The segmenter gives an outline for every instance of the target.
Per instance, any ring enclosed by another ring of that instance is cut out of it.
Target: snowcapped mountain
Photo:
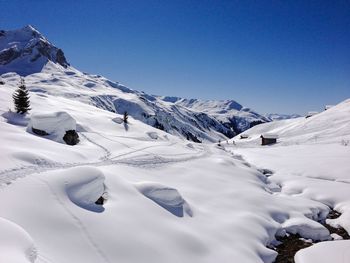
[[[279,120],[283,120],[297,118],[301,117],[301,115],[297,114],[281,114],[275,113],[271,113],[269,114],[265,114],[264,116],[272,121]]]
[[[268,122],[272,120],[265,117],[248,108],[244,107],[237,102],[233,100],[210,100],[188,99],[173,97],[161,97],[164,101],[168,101],[174,103],[175,105],[185,107],[192,110],[196,112],[200,112],[205,113],[213,117],[225,126],[230,128],[237,134],[258,124]]]
[[[24,76],[41,71],[45,64],[49,61],[51,61],[60,65],[66,69],[69,65],[62,50],[52,45],[41,33],[31,26],[29,25],[21,29],[8,31],[0,30],[0,74],[11,72],[15,72]]]
[[[154,127],[195,142],[225,140],[257,124],[270,121],[271,120],[247,108],[232,100],[218,101],[207,101],[203,100],[156,96],[130,89],[117,82],[112,81],[100,76],[83,73],[71,66],[67,61],[62,50],[56,47],[51,43],[37,30],[31,26],[27,26],[21,29],[8,31],[0,30],[0,74],[5,74],[1,77],[11,85],[16,85],[10,81],[15,79],[10,72],[14,72],[25,77],[26,83],[31,92],[41,93],[72,98],[91,104],[106,110],[122,114],[126,111],[134,118]]]

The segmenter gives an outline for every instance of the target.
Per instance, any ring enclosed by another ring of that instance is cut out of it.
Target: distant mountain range
[[[262,115],[250,109],[245,107],[233,100],[210,100],[188,99],[176,97],[151,95],[138,91],[130,89],[117,82],[111,81],[101,76],[83,73],[73,67],[68,63],[63,51],[52,44],[37,30],[29,25],[21,29],[6,31],[0,29],[0,70],[3,80],[11,82],[14,73],[25,77],[26,84],[31,92],[53,94],[95,105],[100,108],[122,114],[126,111],[134,118],[159,129],[195,142],[224,140],[244,131],[249,128],[261,123],[282,119],[298,117],[298,115],[280,115],[276,114]]]

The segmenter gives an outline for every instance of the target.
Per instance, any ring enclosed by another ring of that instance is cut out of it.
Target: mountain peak
[[[65,68],[69,66],[69,64],[66,59],[62,50],[58,48],[51,43],[36,29],[31,25],[27,25],[19,29],[4,31],[6,30],[0,30],[0,74],[11,72],[15,72],[24,76],[35,73],[40,72],[45,65],[50,61],[59,65]]]

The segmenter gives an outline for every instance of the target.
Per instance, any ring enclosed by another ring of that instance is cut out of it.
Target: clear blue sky
[[[57,46],[63,49],[69,62],[78,69],[91,73],[100,74],[135,89],[155,94],[207,99],[233,99],[260,112],[301,113],[311,110],[321,110],[325,104],[334,104],[350,97],[350,1],[295,0],[291,1],[252,1],[248,0],[236,1],[204,0],[190,1],[166,0],[118,1],[28,1],[0,0],[0,28],[5,29],[19,28],[29,23],[35,27]]]

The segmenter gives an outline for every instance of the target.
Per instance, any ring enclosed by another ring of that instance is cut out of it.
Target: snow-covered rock
[[[76,131],[76,122],[74,118],[70,116],[67,112],[53,112],[49,113],[34,113],[30,116],[30,120],[28,124],[28,132],[32,131],[35,133],[43,133],[39,135],[50,135],[50,138],[56,141],[60,142],[64,142],[64,137],[67,131]]]

